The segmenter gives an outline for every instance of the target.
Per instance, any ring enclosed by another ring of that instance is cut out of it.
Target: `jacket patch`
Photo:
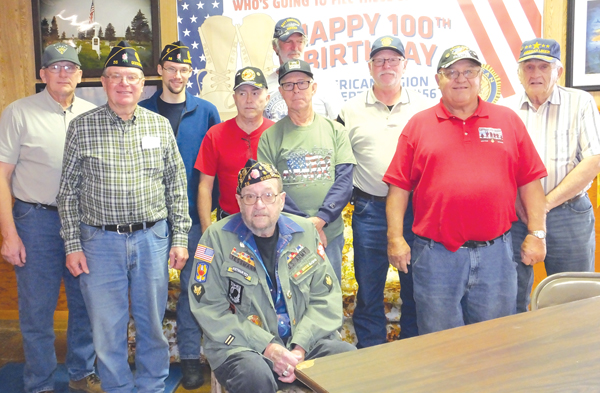
[[[330,275],[326,273],[323,283],[328,289],[330,293],[331,292],[333,285],[333,281]]]
[[[204,246],[199,244],[197,247],[194,257],[196,259],[197,259],[210,263],[212,262],[214,255],[214,251],[212,248]]]
[[[263,327],[262,322],[259,316],[257,315],[250,315],[246,318],[250,321],[256,325],[260,327]]]
[[[298,264],[302,263],[308,256],[312,255],[311,251],[307,248],[301,245],[296,248],[296,251],[290,253],[287,258],[288,269],[291,270],[298,266]]]
[[[202,283],[206,282],[209,268],[209,264],[205,262],[198,262],[196,268],[195,280],[200,283]]]
[[[301,267],[293,274],[293,278],[298,279],[309,271],[314,267],[317,265],[318,261],[317,257],[313,254],[311,254],[310,258],[304,263],[300,265]]]
[[[230,346],[235,339],[235,336],[231,334],[226,338],[227,339],[223,342],[228,346]]]
[[[194,283],[191,287],[193,295],[197,302],[199,303],[201,299],[205,292],[203,285],[196,283]]]
[[[317,248],[317,252],[319,256],[321,256],[322,259],[325,260],[325,250],[323,245],[320,241]]]
[[[255,263],[253,257],[243,252],[238,252],[234,247],[229,255],[229,259],[253,271],[256,271]]]
[[[247,272],[235,266],[231,266],[229,267],[228,267],[227,271],[231,273],[235,273],[239,274],[244,277],[247,281],[251,281],[252,278],[251,277]]]
[[[243,291],[244,287],[241,285],[230,279],[229,281],[229,285],[228,296],[231,303],[235,305],[240,305],[242,301]]]

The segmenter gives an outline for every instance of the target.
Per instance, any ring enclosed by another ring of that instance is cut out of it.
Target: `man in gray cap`
[[[547,275],[569,271],[594,271],[595,247],[596,241],[594,212],[587,192],[594,178],[600,170],[600,117],[593,97],[587,92],[556,85],[563,72],[563,67],[560,58],[560,45],[555,40],[537,38],[523,42],[518,63],[518,74],[525,91],[506,100],[502,103],[515,110],[523,121],[548,171],[548,176],[542,180],[545,196],[547,235],[546,239],[547,253],[544,263]],[[517,312],[527,312],[533,281],[533,266],[522,261],[518,248],[514,247],[518,276]],[[514,223],[511,230],[514,246],[528,237],[546,234],[528,232],[528,218],[522,208],[522,203],[517,198],[517,215],[520,219]]]
[[[43,54],[40,77],[47,87],[41,93],[13,102],[5,109],[0,120],[0,228],[3,240],[1,250],[3,258],[14,266],[18,284],[19,316],[25,357],[24,380],[25,391],[34,393],[54,391],[53,375],[57,364],[54,345],[54,314],[59,294],[60,282],[64,280],[69,310],[66,365],[69,372],[69,386],[79,391],[101,392],[100,382],[94,371],[95,356],[90,323],[80,288],[80,279],[70,274],[65,265],[65,248],[59,233],[60,222],[55,200],[58,193],[66,129],[73,118],[96,106],[75,96],[75,89],[82,76],[79,59],[74,48],[63,43],[57,43],[46,48]],[[11,192],[16,201],[12,210]]]
[[[273,48],[279,59],[281,65],[289,61],[299,59],[304,61],[304,50],[307,42],[307,38],[301,23],[297,18],[290,17],[279,20],[275,27],[273,38]],[[328,83],[326,78],[320,78],[321,87],[313,96],[313,107],[315,112],[325,117],[335,120],[339,112],[341,97],[339,93],[339,89],[332,83]],[[271,97],[264,110],[265,117],[275,122],[280,120],[287,115],[287,106],[285,101],[277,89],[279,85],[279,69],[267,76],[268,92]]]
[[[382,180],[394,154],[399,135],[410,118],[416,113],[433,105],[423,95],[402,87],[402,78],[407,66],[403,44],[396,36],[384,36],[375,40],[371,48],[368,66],[374,82],[373,87],[348,101],[341,110],[338,121],[346,127],[357,163],[354,173],[354,211],[352,221],[354,245],[354,267],[358,287],[356,307],[353,314],[353,321],[358,341],[358,349],[387,342],[387,335],[383,293],[389,266],[386,237],[387,227],[385,211],[388,186]],[[417,335],[416,311],[412,291],[412,268],[406,273],[399,271],[401,300],[400,337],[405,338]],[[410,246],[412,242],[412,207],[410,200],[404,220],[404,236]]]
[[[98,367],[105,391],[132,391],[136,386],[139,392],[163,392],[169,371],[168,343],[162,331],[162,322],[167,303],[168,266],[181,270],[188,259],[187,235],[192,222],[189,218],[185,168],[171,126],[166,118],[137,105],[144,83],[142,65],[136,50],[123,40],[112,49],[106,62],[101,81],[108,98],[108,103],[74,119],[67,132],[62,176],[57,201],[62,224],[61,235],[65,241],[68,268],[74,276],[80,276],[82,292],[90,317],[98,359]],[[128,363],[127,329],[130,313],[135,321],[136,339],[136,369],[135,380]]]
[[[395,155],[382,180],[390,185],[386,203],[388,230],[388,254],[391,264],[404,272],[412,265],[419,335],[509,315],[516,312],[517,273],[512,254],[511,222],[516,220],[514,201],[518,191],[529,219],[529,231],[545,231],[544,195],[539,179],[546,176],[546,171],[522,122],[512,110],[486,102],[478,97],[481,81],[481,61],[474,51],[461,44],[445,50],[439,62],[436,77],[442,96],[440,103],[413,116],[400,135]],[[520,246],[523,259],[529,263],[543,259],[545,255],[545,242],[531,235]],[[414,230],[415,238],[411,247],[403,236],[403,222],[411,192],[413,191]]]

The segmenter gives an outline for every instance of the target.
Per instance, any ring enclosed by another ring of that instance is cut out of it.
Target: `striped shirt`
[[[546,195],[559,185],[562,181],[584,158],[600,154],[600,116],[593,97],[587,92],[557,85],[548,100],[536,110],[525,93],[514,95],[501,103],[515,110],[525,124],[528,131],[539,154],[547,169],[548,176],[541,180]],[[591,182],[580,193],[586,192],[590,188]]]
[[[167,119],[141,107],[136,107],[133,118],[124,122],[107,104],[80,115],[72,120],[67,132],[61,181],[57,201],[62,224],[61,235],[64,240],[67,254],[81,250],[79,222],[94,226],[127,224],[158,221],[167,218],[173,230],[172,247],[187,247],[187,233],[192,225],[188,212],[187,188],[185,170],[173,133]]]

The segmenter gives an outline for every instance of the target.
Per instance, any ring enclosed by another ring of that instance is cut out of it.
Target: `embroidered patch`
[[[312,255],[311,251],[307,248],[301,245],[296,248],[296,251],[292,252],[288,258],[288,268],[289,270],[293,269],[310,255]],[[291,258],[290,260],[290,257],[293,253],[294,254]]]
[[[228,267],[227,271],[232,273],[236,273],[242,275],[247,281],[251,281],[252,278],[251,277],[247,272],[235,266],[230,266],[232,267]]]
[[[235,339],[235,336],[231,334],[226,338],[227,339],[223,342],[228,346],[230,346]]]
[[[262,327],[262,322],[259,316],[257,315],[250,315],[246,318],[250,321],[256,325],[260,327]]]
[[[315,266],[317,265],[318,261],[317,257],[315,255],[311,255],[311,257],[299,270],[294,273],[293,278],[297,279],[305,274]]]
[[[242,301],[243,291],[244,287],[241,285],[230,279],[229,281],[229,285],[228,296],[231,303],[235,305],[240,305]]]
[[[325,259],[325,250],[323,245],[320,241],[317,248],[317,252],[319,256],[321,256],[324,261]]]
[[[202,245],[198,245],[197,249],[193,258],[205,261],[209,263],[211,263],[214,256],[214,250],[208,247]]]
[[[196,269],[196,271],[195,280],[200,283],[202,283],[206,282],[207,278],[207,274],[209,269],[209,265],[207,263],[203,262],[198,262]]]
[[[243,252],[238,252],[234,247],[229,255],[229,259],[253,271],[256,271],[255,262],[254,263],[254,258],[247,254]]]
[[[503,134],[501,129],[485,127],[479,127],[479,133],[480,141],[483,142],[499,143],[503,143]]]
[[[326,273],[323,283],[328,289],[330,293],[331,292],[333,285],[333,281],[330,275]]]
[[[194,283],[191,287],[193,295],[197,302],[199,303],[201,299],[205,292],[202,284]]]

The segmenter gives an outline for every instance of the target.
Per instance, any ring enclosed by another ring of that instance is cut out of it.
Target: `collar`
[[[73,112],[73,108],[75,104],[76,106],[77,99],[75,95],[73,96],[73,100],[70,106],[65,109],[65,108],[52,97],[46,88],[43,89],[41,93],[45,98],[47,101],[49,106],[53,108],[57,114],[61,114],[61,115],[66,111]],[[78,104],[77,102],[77,106],[79,106]]]
[[[374,105],[377,103],[379,103],[387,108],[387,105],[386,105],[377,99],[374,93],[374,86],[372,86],[367,92],[365,101],[367,105]],[[406,88],[403,87],[401,91],[401,95],[399,100],[395,105],[394,103],[394,107],[399,104],[409,104],[410,102],[410,98]]]
[[[541,105],[543,105],[547,102],[549,106],[551,104],[556,105],[560,105],[561,101],[560,86],[556,85],[555,86],[552,92],[545,103]],[[528,108],[523,108],[524,105],[527,104],[529,108],[534,108],[534,107],[526,92],[524,90],[521,97],[517,108],[526,109]]]
[[[252,232],[245,224],[242,219],[241,213],[237,213],[224,225],[222,230],[237,234],[241,241],[247,240],[254,235]],[[278,220],[279,234],[280,237],[291,235],[295,233],[304,232],[304,229],[290,218],[284,213],[281,213]]]
[[[134,123],[138,116],[141,110],[139,105],[136,105],[132,118],[126,121],[125,121],[119,116],[115,113],[107,102],[103,107],[113,123],[120,123],[118,122],[126,123],[130,122]]]
[[[478,106],[474,113],[468,119],[475,117],[489,117],[489,109],[491,104],[484,100],[478,97]],[[435,105],[435,113],[438,119],[444,120],[448,120],[452,118],[456,118],[456,116],[449,112],[443,103],[442,99],[440,97],[440,101],[436,107]]]

